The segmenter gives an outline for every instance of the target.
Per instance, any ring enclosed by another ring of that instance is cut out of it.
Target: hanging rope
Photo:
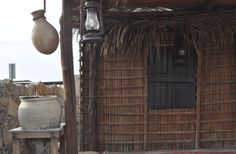
[[[44,0],[44,9],[46,12],[46,0]]]

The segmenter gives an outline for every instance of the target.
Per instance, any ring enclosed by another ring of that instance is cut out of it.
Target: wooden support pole
[[[63,78],[64,93],[65,113],[65,124],[66,122],[65,130],[66,152],[68,154],[77,154],[78,152],[77,147],[78,149],[77,142],[77,129],[76,124],[77,126],[76,117],[76,100],[75,89],[74,72],[73,63],[72,42],[72,16],[73,0],[62,0],[62,6],[61,27],[60,40],[61,46],[61,63]]]
[[[95,43],[94,46],[93,45],[92,50],[89,51],[89,94],[88,111],[88,118],[89,144],[89,150],[93,151],[97,151],[98,150],[97,137],[97,125],[96,108],[95,99],[96,75],[96,52],[97,54],[96,50]]]
[[[217,3],[217,1],[215,0],[206,0],[206,1],[203,7],[205,10],[212,10],[213,8]]]

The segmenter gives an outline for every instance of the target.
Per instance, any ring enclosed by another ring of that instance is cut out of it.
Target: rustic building
[[[154,0],[147,1],[143,0],[101,0],[103,11],[104,31],[103,42],[97,44],[80,42],[81,75],[81,109],[82,115],[80,120],[82,125],[80,143],[80,150],[115,151],[119,152],[130,151],[173,150],[232,148],[236,147],[236,88],[236,56],[235,52],[236,12],[235,8],[236,2],[232,0],[220,0],[216,1],[200,0],[187,1],[183,0],[176,1],[168,0],[164,1]],[[83,8],[84,0],[75,0],[73,17],[74,27],[82,27],[85,23],[79,23],[79,15],[78,10]]]

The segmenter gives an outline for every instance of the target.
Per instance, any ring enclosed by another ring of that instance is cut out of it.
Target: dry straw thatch
[[[162,46],[173,45],[174,38],[176,33],[181,33],[184,37],[188,44],[193,44],[197,48],[199,48],[203,41],[205,46],[209,45],[223,45],[225,41],[229,41],[233,42],[236,31],[236,10],[228,10],[224,11],[199,13],[195,14],[187,14],[175,15],[150,19],[131,20],[127,19],[122,20],[114,19],[115,18],[105,20],[105,29],[106,29],[102,46],[101,51],[104,56],[111,52],[122,51],[126,50],[135,51],[140,51],[140,50],[149,52],[154,47],[158,49]],[[230,38],[227,37],[230,35]]]

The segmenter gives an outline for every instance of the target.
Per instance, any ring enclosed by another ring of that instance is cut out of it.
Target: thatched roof
[[[222,8],[211,10],[194,8],[196,9],[187,9],[181,10],[159,7],[151,8],[147,7],[143,8],[128,8],[114,8],[107,10],[104,15],[105,29],[104,41],[101,46],[101,52],[105,55],[112,52],[128,50],[133,51],[147,51],[147,53],[155,47],[157,52],[161,46],[172,45],[175,38],[176,33],[183,35],[188,44],[194,45],[198,49],[202,44],[209,45],[223,45],[227,41],[233,42],[235,40],[236,26],[236,9],[223,7],[227,5],[236,5],[236,1],[228,0],[218,0],[217,5],[221,4]],[[122,0],[118,2],[127,2],[124,4],[129,4],[133,3],[138,4],[143,4],[148,1],[134,0]],[[187,7],[187,1],[183,0],[176,1],[172,0],[166,0],[164,4],[170,3],[168,4],[180,3]],[[205,2],[205,0],[188,0],[188,6],[198,4]],[[157,0],[149,0],[156,4],[162,4]],[[114,3],[115,7],[120,5],[114,0],[109,1]],[[104,0],[105,7],[108,1]]]
[[[115,19],[111,20],[107,20],[105,24],[105,31],[104,40],[101,47],[101,51],[104,56],[110,53],[125,51],[125,52],[130,51],[134,52],[137,51],[143,51],[149,53],[155,46],[156,50],[154,51],[158,51],[160,47],[167,46],[173,46],[176,34],[182,34],[187,43],[195,48],[199,48],[204,45],[205,47],[210,46],[219,46],[224,45],[226,41],[230,41],[231,45],[235,43],[236,25],[236,10],[229,10],[231,11],[215,12],[210,13],[190,14],[183,14],[174,16],[160,17],[155,20],[151,19],[134,20],[130,19],[117,20]]]

